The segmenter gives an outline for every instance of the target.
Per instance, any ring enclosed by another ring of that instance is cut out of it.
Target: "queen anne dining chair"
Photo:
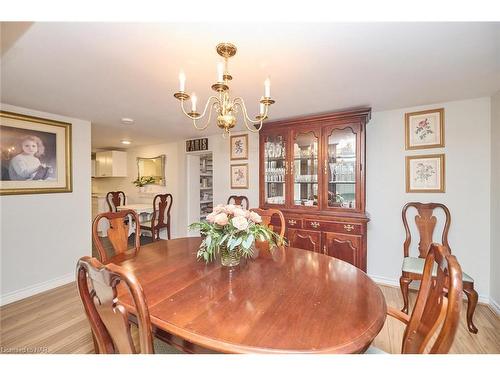
[[[461,268],[455,256],[451,255],[448,247],[432,243],[425,259],[421,284],[411,316],[389,306],[387,314],[399,320],[406,325],[403,337],[401,354],[441,354],[448,353],[452,344],[459,325],[460,312],[462,304],[462,273]],[[365,352],[369,354],[380,354],[385,352],[372,346]]]
[[[249,201],[247,197],[245,196],[240,196],[232,195],[228,197],[227,204],[232,204],[241,206],[244,209],[248,209],[249,205]]]
[[[122,191],[111,191],[106,194],[106,201],[108,205],[109,209],[109,212],[117,212],[117,207],[126,204],[126,197],[124,192]]]
[[[128,252],[129,226],[135,224],[135,235],[134,246],[132,252],[133,255],[139,250],[140,244],[140,227],[138,214],[132,210],[123,210],[116,212],[108,212],[97,215],[94,220],[92,226],[92,236],[94,245],[98,252],[101,262],[106,263],[114,256]],[[107,231],[107,237],[111,247],[105,246],[98,233],[99,222],[102,220],[109,220],[109,227]],[[128,217],[133,217],[131,222]]]
[[[280,243],[277,245],[283,245],[285,238],[284,239],[285,231],[285,220],[284,216],[280,210],[274,209],[269,209],[253,208],[249,210],[255,212],[261,216],[262,220],[262,225],[266,226],[273,231],[278,235],[280,239]],[[277,231],[275,226],[272,222],[273,217],[277,217],[279,220],[279,232]],[[261,243],[257,246],[262,249],[265,247],[269,248],[268,244],[265,246]]]
[[[153,241],[160,239],[159,235],[162,228],[167,228],[167,237],[170,241],[171,237],[170,221],[170,211],[172,206],[173,200],[173,196],[170,194],[159,194],[154,197],[153,202],[153,214],[151,220],[145,221],[140,224],[141,229],[146,230],[151,232],[152,237]]]
[[[124,268],[111,263],[106,265],[101,264],[97,259],[86,256],[81,258],[77,264],[76,275],[78,291],[92,331],[96,353],[105,354],[125,354],[182,353],[157,339],[153,339],[149,312],[143,290],[137,279],[131,272]],[[135,307],[138,329],[138,347],[134,344],[128,312],[118,299],[118,293],[117,288],[120,283],[130,293]]]
[[[433,240],[433,236],[437,221],[434,211],[440,208],[444,213],[445,217],[445,221],[441,235],[442,244],[450,249],[448,241],[448,235],[451,219],[451,215],[448,209],[445,205],[438,203],[428,203],[410,202],[403,207],[402,214],[402,218],[406,233],[406,238],[403,247],[404,256],[402,267],[402,275],[400,278],[400,286],[403,298],[404,305],[401,311],[407,314],[409,301],[408,296],[410,283],[415,280],[421,280],[422,278],[425,260],[429,247]],[[473,322],[473,317],[478,299],[478,295],[474,288],[474,279],[463,271],[463,291],[466,295],[468,300],[467,311],[467,323],[469,331],[473,333],[479,332]],[[407,212],[410,207],[416,208],[417,212],[415,219],[415,223],[419,233],[419,243],[418,245],[419,257],[410,257],[410,245],[412,241],[412,237],[407,218]]]

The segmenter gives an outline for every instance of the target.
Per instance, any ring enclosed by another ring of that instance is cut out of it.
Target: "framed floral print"
[[[0,195],[34,194],[45,193],[63,193],[72,191],[71,150],[71,124],[42,118],[28,116],[0,110],[0,140],[1,162]]]
[[[437,193],[445,193],[445,154],[435,154],[433,155],[406,156],[406,193],[420,193],[424,192]]]
[[[410,113],[405,113],[405,126],[406,150],[444,147],[444,108],[436,109]]]
[[[234,135],[230,137],[230,148],[231,160],[237,160],[248,159],[248,134],[241,135]]]
[[[235,164],[230,166],[231,184],[231,189],[248,189],[248,164]]]

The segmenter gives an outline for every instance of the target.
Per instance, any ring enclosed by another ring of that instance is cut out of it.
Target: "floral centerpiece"
[[[261,216],[254,212],[247,210],[235,205],[230,204],[228,205],[218,205],[214,208],[213,212],[207,215],[206,221],[196,222],[190,225],[190,229],[199,229],[203,239],[197,254],[198,259],[203,259],[207,262],[212,261],[218,253],[223,266],[234,266],[239,264],[241,257],[250,257],[254,254],[255,248],[255,241],[267,241],[270,246],[279,244],[282,240],[279,236],[266,226],[261,224],[262,220]]]

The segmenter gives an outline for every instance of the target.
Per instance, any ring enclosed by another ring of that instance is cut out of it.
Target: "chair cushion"
[[[403,260],[402,271],[411,273],[422,274],[425,262],[425,258],[405,257]],[[468,282],[475,282],[469,275],[462,271],[462,280]],[[434,264],[433,271],[432,273],[435,277],[437,270],[437,264]]]
[[[372,345],[365,351],[364,355],[365,354],[390,354]]]
[[[185,354],[185,353],[175,348],[160,340],[156,338],[154,338],[153,342],[155,355],[156,354]]]

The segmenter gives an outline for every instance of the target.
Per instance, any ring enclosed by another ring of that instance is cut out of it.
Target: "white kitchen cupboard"
[[[96,166],[95,177],[127,177],[127,153],[122,151],[104,151],[102,152],[96,152]]]

